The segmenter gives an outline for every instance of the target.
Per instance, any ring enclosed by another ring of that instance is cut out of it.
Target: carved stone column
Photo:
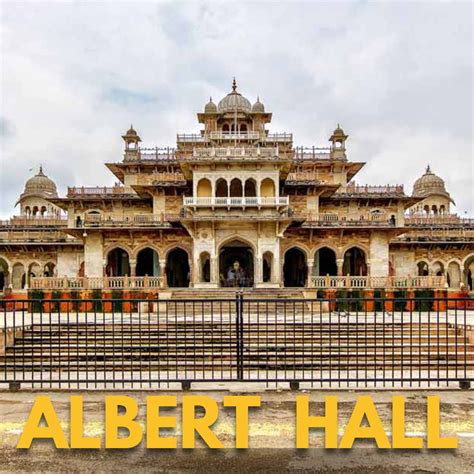
[[[336,259],[337,269],[337,276],[343,276],[343,268],[344,260],[343,258],[341,259]]]
[[[136,268],[137,262],[135,259],[131,259],[129,260],[130,270],[130,275],[131,277],[135,277],[136,275]]]
[[[160,271],[160,275],[163,279],[163,288],[166,288],[167,286],[166,264],[166,261],[159,260]]]
[[[314,286],[313,285],[312,277],[313,273],[314,259],[308,259],[307,264],[307,284],[306,286],[310,288],[310,287]]]

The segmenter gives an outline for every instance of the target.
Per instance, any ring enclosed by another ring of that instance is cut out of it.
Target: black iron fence
[[[266,299],[244,298],[238,293],[234,299],[129,300],[0,300],[0,384],[9,387],[94,389],[99,388],[145,388],[188,387],[206,381],[212,384],[238,382],[273,384],[289,383],[291,387],[352,388],[469,387],[474,378],[474,309],[469,309],[470,300],[425,298],[319,299]]]

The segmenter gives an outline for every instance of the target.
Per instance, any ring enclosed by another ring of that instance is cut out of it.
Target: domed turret
[[[217,108],[216,104],[212,101],[212,97],[210,97],[210,101],[205,105],[204,112],[207,113],[217,113]]]
[[[423,199],[410,209],[411,212],[416,213],[422,213],[428,215],[446,214],[450,212],[450,204],[455,202],[451,198],[445,187],[445,183],[443,179],[432,172],[429,165],[428,165],[424,174],[414,182],[412,197],[422,198]]]
[[[257,96],[257,100],[255,103],[252,107],[252,113],[265,113],[265,109],[263,103],[260,102],[258,97]]]
[[[36,175],[26,181],[24,191],[20,197],[20,200],[27,196],[52,197],[57,197],[57,188],[55,183],[43,173],[42,165],[40,166],[39,171]]]
[[[429,165],[428,165],[424,174],[419,178],[415,181],[413,189],[413,197],[426,197],[434,194],[448,196],[449,198],[449,194],[446,190],[444,180],[432,172]]]
[[[250,101],[237,92],[237,87],[236,82],[234,77],[232,88],[232,91],[221,100],[218,104],[217,108],[219,113],[232,112],[242,112],[249,113],[252,111],[252,107]]]
[[[54,198],[58,197],[57,188],[53,180],[46,176],[43,171],[42,166],[40,166],[39,171],[36,175],[30,178],[26,181],[24,190],[19,199],[15,205],[20,204],[22,214],[27,215],[52,215],[59,214],[59,208],[48,202],[48,198]]]

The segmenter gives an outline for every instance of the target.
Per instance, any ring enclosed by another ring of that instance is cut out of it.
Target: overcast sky
[[[273,114],[272,132],[293,131],[295,145],[327,146],[328,138],[338,122],[350,136],[348,143],[349,160],[368,162],[355,181],[364,184],[404,184],[407,194],[429,162],[433,171],[443,177],[460,213],[474,214],[473,168],[473,69],[472,7],[470,2],[276,2],[101,2],[57,2],[45,3],[37,2],[1,2],[1,107],[0,218],[19,212],[13,208],[26,180],[42,162],[46,174],[55,180],[62,195],[68,185],[111,185],[115,179],[102,163],[122,160],[122,135],[132,122],[146,145],[174,146],[177,132],[194,132],[200,129],[195,115],[212,96],[216,102],[230,90],[232,77],[236,75],[239,91],[253,102],[258,97]]]

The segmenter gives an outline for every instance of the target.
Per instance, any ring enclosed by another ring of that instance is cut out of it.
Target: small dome
[[[265,113],[265,109],[263,103],[260,102],[258,97],[257,96],[257,100],[255,103],[252,107],[252,112],[255,113]]]
[[[337,124],[337,128],[334,130],[333,135],[335,137],[345,137],[345,135],[344,130],[339,126],[341,125]]]
[[[134,129],[132,124],[130,128],[126,133],[126,135],[129,136],[137,136],[137,132]]]
[[[217,108],[216,104],[212,101],[212,97],[211,97],[209,102],[205,105],[204,112],[207,113],[217,113]]]
[[[26,181],[24,191],[20,196],[20,200],[28,196],[53,197],[58,197],[57,188],[55,183],[43,173],[42,165],[40,167],[39,172],[34,176],[30,178]]]
[[[236,91],[237,87],[235,79],[234,79],[232,88],[233,90],[226,96],[220,101],[217,108],[219,113],[232,112],[239,111],[247,113],[251,113],[252,107],[250,101],[246,98]]]
[[[429,166],[428,166],[425,173],[419,178],[415,182],[413,188],[413,196],[418,197],[425,197],[431,194],[439,194],[444,195],[449,197],[449,193],[446,191],[445,184],[444,180],[432,172]]]

